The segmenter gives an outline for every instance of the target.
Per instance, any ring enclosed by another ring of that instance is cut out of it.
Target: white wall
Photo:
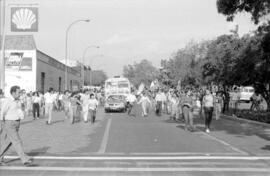
[[[10,90],[10,88],[15,85],[19,85],[21,89],[25,89],[27,91],[35,91],[36,89],[36,83],[35,85],[36,79],[36,73],[35,75],[36,69],[36,51],[34,50],[6,50],[5,53],[6,64],[5,69],[5,93],[8,97]],[[30,58],[27,60],[33,60],[31,61],[31,65],[27,65],[27,67],[25,67],[26,66],[19,63],[23,60],[21,60],[20,57],[14,56],[17,55],[13,53],[17,53],[21,54],[22,58]]]

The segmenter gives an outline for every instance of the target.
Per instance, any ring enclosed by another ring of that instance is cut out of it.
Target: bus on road
[[[131,93],[131,85],[130,81],[126,78],[122,77],[112,77],[114,78],[110,78],[105,81],[104,92],[105,90],[105,97],[108,97],[110,95],[124,95],[126,96]]]

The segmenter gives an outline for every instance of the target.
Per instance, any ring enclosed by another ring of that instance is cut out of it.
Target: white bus
[[[110,95],[127,95],[131,93],[131,85],[130,81],[126,78],[122,77],[113,77],[115,78],[110,78],[105,81],[104,92],[105,90],[105,97],[108,97]]]

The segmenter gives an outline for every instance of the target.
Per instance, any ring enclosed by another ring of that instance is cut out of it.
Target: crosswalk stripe
[[[270,160],[270,156],[92,156],[86,157],[82,156],[76,157],[78,156],[35,156],[32,158],[37,159],[46,159],[51,160],[49,159],[56,160]],[[11,159],[15,159],[19,157],[15,156],[7,156],[4,158]]]
[[[185,167],[177,168],[173,167],[165,168],[159,167],[161,168],[148,168],[150,167],[144,168],[146,167],[140,168],[135,168],[105,167],[21,167],[17,166],[9,167],[5,166],[0,168],[2,169],[0,170],[9,170],[16,171],[14,170],[27,171],[66,171],[93,172],[106,172],[110,171],[121,172],[169,172],[188,172],[186,171],[195,172],[203,171],[208,172],[237,172],[265,172],[270,173],[270,169],[266,168],[221,168],[203,167],[199,168]]]

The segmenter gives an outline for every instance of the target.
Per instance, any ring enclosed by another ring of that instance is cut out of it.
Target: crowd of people
[[[213,117],[218,120],[221,114],[232,109],[234,114],[237,111],[239,102],[237,95],[237,93],[232,90],[228,89],[224,89],[221,87],[210,87],[212,86],[202,88],[186,87],[180,89],[176,88],[160,87],[154,89],[146,88],[141,92],[137,93],[134,90],[133,94],[128,96],[127,99],[128,115],[135,115],[132,112],[132,108],[136,103],[141,105],[141,113],[144,118],[150,113],[154,111],[157,116],[161,116],[162,113],[169,114],[171,120],[180,120],[184,121],[185,125],[185,130],[194,131],[194,127],[193,120],[194,117],[200,117],[204,118],[205,122],[205,131],[209,133]],[[251,99],[252,105],[252,109],[258,106],[259,96],[260,95],[254,94]]]
[[[91,124],[95,123],[97,109],[99,104],[104,104],[104,99],[101,90],[91,90],[87,89],[79,91],[69,92],[71,91],[59,92],[55,91],[51,88],[44,94],[41,92],[31,92],[27,93],[18,86],[13,86],[10,90],[11,97],[5,97],[1,89],[0,92],[0,134],[1,138],[0,157],[0,166],[4,163],[3,159],[5,154],[12,144],[22,161],[25,166],[32,164],[33,160],[23,152],[22,142],[18,132],[20,125],[20,121],[25,117],[31,117],[35,120],[41,118],[47,118],[46,124],[49,125],[53,124],[54,117],[52,111],[64,112],[65,118],[72,125],[76,120],[83,121],[86,123],[91,122]],[[134,91],[126,97],[127,112],[129,116],[135,116],[134,105],[141,106],[141,113],[142,117],[146,117],[152,112],[159,116],[166,114],[170,116],[170,120],[183,121],[185,125],[185,130],[194,131],[195,129],[193,121],[193,117],[203,117],[205,122],[205,132],[210,133],[212,119],[214,117],[218,120],[222,112],[226,111],[231,108],[235,110],[238,105],[238,100],[227,90],[206,88],[196,88],[192,87],[178,88],[158,87],[157,89],[145,88],[140,91]],[[255,93],[252,97],[252,105],[251,109],[257,108],[261,100],[260,95]]]
[[[102,100],[101,92],[97,90],[91,90],[77,91],[71,92],[67,90],[63,93],[54,91],[51,87],[45,94],[38,92],[32,92],[26,93],[26,90],[21,90],[19,86],[13,86],[10,90],[10,96],[5,97],[3,92],[4,91],[0,90],[0,145],[0,166],[5,164],[4,157],[9,148],[13,145],[15,150],[19,156],[22,162],[26,166],[31,166],[34,160],[24,153],[22,145],[22,141],[19,134],[20,121],[26,117],[33,117],[33,120],[39,119],[41,116],[48,119],[46,122],[47,125],[51,125],[53,120],[52,111],[64,111],[65,119],[69,119],[69,121],[72,125],[77,119],[82,119],[86,123],[90,121],[91,124],[95,123],[97,107]]]
[[[20,90],[20,100],[22,107],[24,113],[26,117],[31,117],[35,120],[41,118],[49,118],[46,122],[47,126],[48,125],[52,124],[53,117],[52,112],[55,111],[60,112],[64,112],[66,119],[70,119],[70,123],[73,124],[78,118],[78,120],[82,119],[86,123],[90,121],[91,123],[95,123],[95,111],[97,108],[98,104],[103,102],[101,92],[97,90],[90,90],[86,89],[84,90],[76,91],[70,92],[72,91],[58,92],[53,90],[51,87],[46,93],[38,92],[28,92],[27,94],[25,90]],[[5,97],[0,89],[0,99],[3,101]]]

